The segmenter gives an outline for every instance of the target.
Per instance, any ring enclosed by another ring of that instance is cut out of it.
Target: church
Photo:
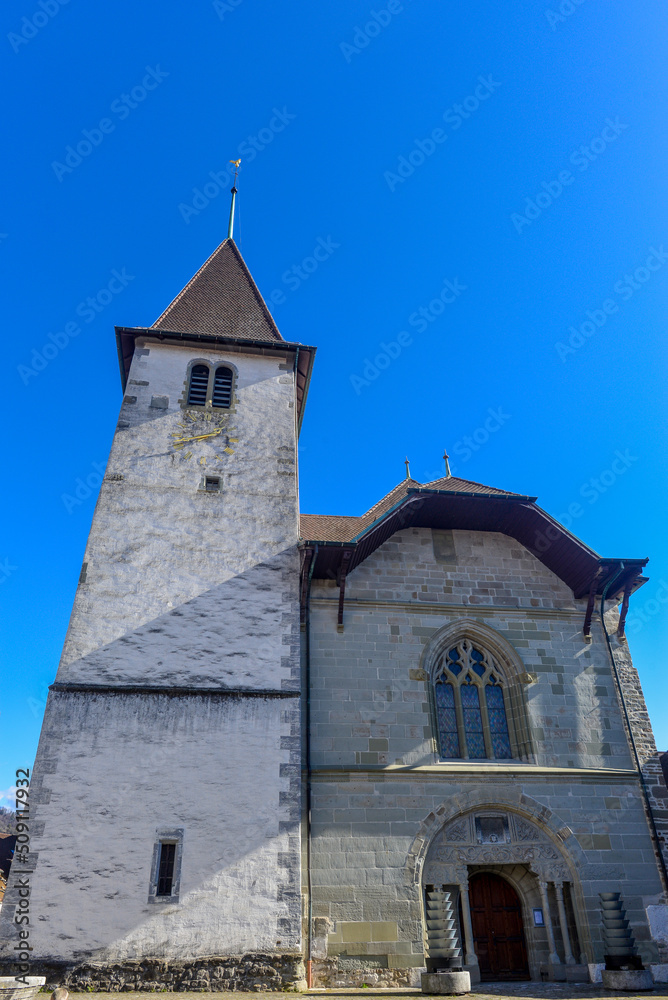
[[[645,581],[646,558],[602,558],[540,507],[534,497],[445,475],[425,485],[407,477],[359,517],[299,512],[297,442],[314,365],[315,348],[283,339],[231,235],[218,247],[151,327],[116,328],[123,401],[85,553],[62,657],[50,691],[31,783],[29,864],[14,863],[2,913],[2,959],[6,969],[29,939],[31,970],[51,983],[98,990],[257,989],[418,985],[420,972],[453,962],[470,971],[472,980],[590,980],[615,949],[604,935],[601,895],[620,894],[623,934],[636,960],[659,976],[668,959],[667,878],[668,796],[638,677],[624,635],[630,597]],[[29,872],[30,924],[20,940],[16,916]]]

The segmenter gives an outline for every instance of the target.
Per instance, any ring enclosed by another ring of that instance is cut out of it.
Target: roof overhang
[[[596,594],[603,594],[609,586],[608,598],[612,599],[623,592],[628,584],[634,591],[646,581],[640,574],[649,559],[604,559],[585,545],[535,503],[536,498],[511,494],[490,495],[426,489],[409,489],[405,498],[350,541],[330,542],[303,539],[300,544],[304,548],[317,548],[313,573],[316,578],[337,579],[344,553],[350,553],[347,569],[348,573],[358,566],[396,532],[409,527],[420,527],[498,532],[513,537],[571,588],[576,598],[587,597],[594,583]]]
[[[300,429],[310,382],[316,349],[315,347],[284,341],[249,340],[241,338],[225,337],[202,333],[182,333],[153,328],[137,328],[115,327],[122,387],[125,392],[131,363],[134,355],[136,339],[141,339],[181,345],[190,344],[195,345],[200,344],[223,349],[231,353],[262,354],[272,355],[281,354],[294,356],[296,380],[298,427]]]

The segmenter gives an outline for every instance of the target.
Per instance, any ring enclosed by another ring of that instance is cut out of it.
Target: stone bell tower
[[[260,961],[266,985],[294,984],[301,979],[299,574],[296,444],[315,349],[283,341],[232,238],[225,240],[150,328],[116,329],[124,399],[86,550],[61,662],[49,696],[31,787],[33,869],[31,942],[35,964],[75,967],[121,964],[123,982],[138,984],[141,961],[164,963],[148,977],[173,984],[199,976],[245,978]],[[11,888],[2,912],[7,960],[15,932]]]

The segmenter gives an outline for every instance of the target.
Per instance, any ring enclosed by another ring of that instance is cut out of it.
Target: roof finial
[[[228,228],[228,239],[233,238],[233,230],[234,218],[235,202],[237,191],[236,183],[239,169],[240,159],[236,160],[230,160],[229,162],[235,165],[234,183],[231,192],[232,196]]]
[[[449,457],[446,450],[444,450],[443,458],[445,462],[446,478],[451,477],[451,472],[449,462]]]
[[[410,479],[410,473],[409,460],[406,456],[405,462],[406,470],[406,479]]]

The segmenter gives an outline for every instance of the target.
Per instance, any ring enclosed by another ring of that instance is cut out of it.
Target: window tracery
[[[434,687],[438,733],[441,757],[472,759],[507,759],[512,757],[511,743],[502,669],[489,652],[467,639],[463,639],[440,656],[434,674]]]

